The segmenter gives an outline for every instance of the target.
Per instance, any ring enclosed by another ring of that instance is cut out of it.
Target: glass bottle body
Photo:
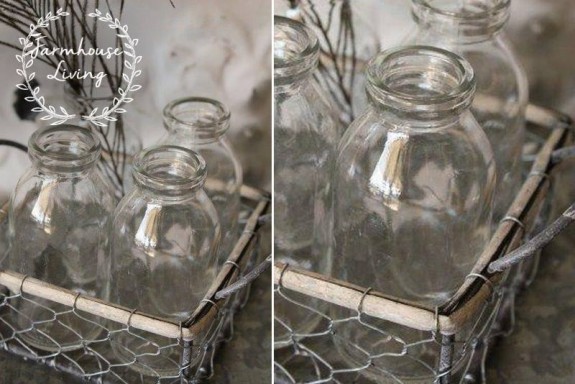
[[[433,308],[446,302],[462,284],[489,240],[496,178],[493,155],[487,138],[469,110],[474,90],[472,71],[468,63],[449,52],[427,47],[407,47],[380,53],[369,65],[367,74],[370,105],[352,124],[345,133],[340,144],[334,177],[334,226],[333,231],[334,277],[364,287],[368,287],[401,300]],[[383,370],[406,380],[429,373],[415,359],[430,360],[429,352],[424,348],[411,350],[414,359],[398,358],[396,342],[381,344],[382,333],[350,320],[341,324],[337,332],[336,344],[344,358],[356,365],[361,365],[362,355],[353,343],[374,354],[386,352],[396,356],[378,358],[366,372],[376,376]],[[423,336],[419,332],[374,319],[372,324],[408,344]],[[338,307],[334,312],[334,319],[346,318],[355,314]]]
[[[76,292],[106,300],[108,296],[109,276],[106,269],[106,252],[108,237],[108,222],[115,205],[115,196],[99,172],[96,164],[100,157],[100,145],[97,137],[83,128],[67,125],[65,126],[40,128],[32,136],[29,143],[29,154],[33,165],[21,178],[10,199],[9,218],[9,238],[8,265],[9,269]],[[30,301],[18,299],[15,306],[19,312],[14,318],[20,329],[34,328],[30,331],[21,334],[22,340],[32,346],[47,351],[70,350],[81,348],[84,340],[94,340],[104,329],[98,325],[98,318],[85,314],[80,315],[91,322],[85,321],[70,312],[68,307],[36,298],[37,305]],[[69,312],[58,315],[58,321],[48,321],[55,313]]]
[[[209,171],[204,187],[205,191],[218,212],[222,235],[218,259],[221,266],[226,261],[238,238],[238,218],[241,206],[240,193],[242,182],[242,168],[226,135],[229,126],[230,112],[223,104],[215,100],[205,98],[193,97],[176,100],[168,104],[164,110],[164,123],[168,132],[160,141],[160,145],[175,145],[190,149],[201,155],[206,162]]]
[[[412,0],[412,13],[418,27],[406,38],[405,43],[410,44],[436,46],[458,54],[470,62],[475,73],[477,89],[472,109],[473,114],[488,136],[496,159],[498,184],[495,204],[494,219],[496,223],[504,217],[522,184],[522,170],[521,157],[525,135],[525,113],[528,102],[528,84],[526,75],[502,30],[509,17],[509,0],[483,0],[476,2],[452,2],[441,0]]]
[[[150,147],[137,156],[134,163],[134,175],[135,187],[121,201],[115,211],[110,239],[111,281],[110,300],[114,303],[165,319],[178,322],[186,320],[204,297],[216,277],[217,271],[217,250],[220,239],[220,229],[216,210],[203,189],[205,177],[205,161],[194,152],[174,146]],[[138,361],[130,367],[146,375],[177,375],[180,369],[180,348],[175,341],[132,329],[131,333],[123,332],[117,334],[112,341],[113,351],[122,362],[131,362],[138,355]]]
[[[313,79],[312,75],[317,66],[318,47],[316,38],[302,23],[276,16],[274,38],[275,81],[274,96],[274,154],[275,158],[274,173],[274,219],[275,233],[274,238],[275,260],[297,267],[329,275],[331,271],[331,255],[329,238],[331,223],[331,178],[339,132],[334,114],[324,96]],[[284,324],[276,322],[275,345],[279,347],[289,343],[290,329],[293,333],[302,334],[310,332],[321,319],[312,312],[294,308],[280,295],[276,295],[275,307],[276,317],[282,320]],[[297,300],[306,300],[298,295]]]

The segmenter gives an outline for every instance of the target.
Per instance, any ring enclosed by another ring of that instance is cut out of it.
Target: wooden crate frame
[[[255,246],[262,224],[262,218],[268,210],[271,202],[271,197],[269,193],[244,185],[240,191],[242,199],[253,206],[242,233],[226,261],[201,302],[190,317],[181,323],[171,321],[89,296],[80,295],[74,292],[16,272],[7,270],[0,270],[0,285],[13,292],[25,294],[29,297],[41,299],[60,304],[72,309],[90,314],[99,318],[170,339],[178,339],[182,347],[181,363],[183,378],[195,379],[190,363],[192,358],[192,347],[199,337],[214,327],[216,321],[229,322],[230,319],[218,319],[219,312],[232,304],[225,298],[218,298],[216,294],[238,281],[241,273],[240,269],[245,266],[248,252]],[[16,343],[8,343],[2,346],[10,352],[54,366],[58,369],[78,376],[77,370],[68,365],[59,365],[44,358],[36,358]],[[0,221],[7,219],[8,203],[0,211]]]

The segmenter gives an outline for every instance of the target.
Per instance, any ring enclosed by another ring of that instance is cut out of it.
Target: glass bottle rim
[[[63,173],[80,171],[89,168],[100,158],[101,152],[101,146],[99,138],[89,129],[69,124],[41,127],[34,132],[29,139],[28,152],[33,162],[41,168]]]
[[[436,14],[448,17],[454,20],[465,21],[475,21],[479,19],[489,19],[500,15],[503,13],[508,13],[511,4],[511,0],[482,0],[481,5],[488,5],[492,2],[491,6],[487,7],[483,10],[478,12],[468,12],[464,13],[446,9],[444,9],[432,4],[433,0],[412,0],[412,4],[417,7],[420,7]]]
[[[468,42],[481,41],[500,31],[507,22],[510,15],[510,0],[481,0],[476,3],[472,4],[476,8],[469,8],[464,11],[460,11],[448,9],[445,4],[434,4],[434,0],[412,0],[412,15],[415,21],[419,23],[424,20],[429,19],[427,25],[434,26],[439,25],[443,28],[448,25],[447,31],[457,29],[457,38],[464,42]]]
[[[214,99],[203,97],[187,97],[178,99],[172,101],[166,105],[163,111],[164,124],[167,130],[178,129],[184,128],[193,131],[196,139],[203,140],[217,139],[226,133],[230,125],[231,112],[226,105]],[[190,116],[182,117],[182,113],[193,114]]]
[[[394,48],[381,52],[370,60],[366,73],[367,77],[367,91],[371,99],[393,110],[416,117],[429,118],[439,117],[446,113],[458,113],[470,107],[475,91],[476,84],[474,72],[470,63],[459,55],[437,47],[421,46],[414,45]],[[431,79],[436,78],[446,82],[450,79],[451,83],[446,85],[447,90],[443,89],[434,94],[424,93],[410,93],[396,89],[389,83],[393,81],[392,76],[402,72],[406,75],[412,75],[420,79]],[[421,64],[405,65],[405,61],[414,59],[424,60]],[[391,72],[389,67],[397,65],[397,70]],[[422,76],[428,71],[430,76]],[[438,72],[433,77],[433,71]]]
[[[304,24],[298,21],[288,18],[276,15],[274,18],[274,79],[279,86],[286,82],[290,82],[290,79],[294,80],[315,68],[319,58],[319,40],[312,30]],[[288,52],[290,55],[279,54]]]
[[[203,186],[207,175],[207,170],[206,163],[203,157],[195,151],[185,148],[173,145],[157,145],[145,149],[138,153],[134,159],[132,172],[136,184],[147,189],[167,197],[173,197],[184,196],[194,192]]]

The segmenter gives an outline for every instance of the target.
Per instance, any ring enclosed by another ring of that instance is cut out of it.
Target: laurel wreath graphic
[[[127,70],[123,75],[123,79],[126,83],[125,88],[119,87],[117,92],[119,96],[114,98],[111,106],[105,107],[100,111],[98,107],[93,108],[89,114],[80,116],[85,120],[104,128],[107,124],[118,120],[114,115],[127,112],[121,106],[132,101],[131,93],[141,89],[141,85],[134,84],[134,80],[143,73],[137,67],[143,57],[136,55],[135,48],[139,41],[130,37],[128,33],[128,25],[122,25],[118,18],[114,19],[110,13],[103,14],[97,8],[94,13],[89,13],[88,17],[96,18],[100,21],[108,24],[109,28],[117,30],[117,37],[124,41],[124,53],[127,58],[123,64]],[[33,39],[38,39],[43,36],[38,30],[42,28],[48,28],[49,23],[71,14],[59,8],[55,14],[49,12],[43,17],[39,18],[37,24],[30,24],[30,32],[26,38],[20,38],[19,42],[23,46],[22,55],[16,55],[16,60],[22,64],[21,68],[17,69],[17,73],[24,78],[24,82],[17,85],[18,89],[30,91],[31,95],[24,99],[30,102],[36,102],[38,106],[33,108],[33,112],[46,112],[41,121],[56,120],[50,125],[60,125],[77,116],[70,113],[61,105],[58,112],[54,106],[46,105],[45,97],[40,95],[40,86],[32,87],[31,83],[35,76],[35,72],[26,72],[34,63],[31,50],[34,45]]]

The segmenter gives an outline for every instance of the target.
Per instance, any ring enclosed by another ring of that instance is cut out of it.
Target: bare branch
[[[503,257],[491,263],[488,268],[489,273],[501,272],[511,267],[532,256],[553,240],[557,236],[571,224],[575,221],[575,203],[573,203],[562,215],[544,230],[540,233],[515,250]]]

